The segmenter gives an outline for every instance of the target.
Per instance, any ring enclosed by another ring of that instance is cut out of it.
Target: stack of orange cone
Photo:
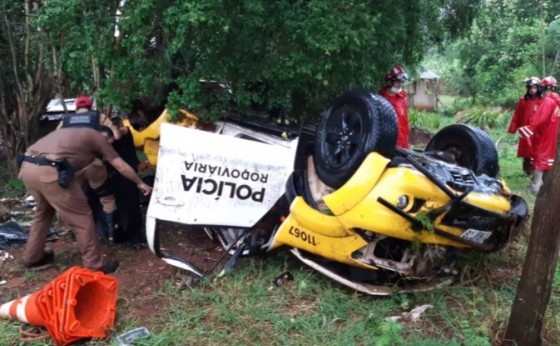
[[[0,306],[0,317],[13,319],[38,326],[44,326],[57,345],[67,345],[75,341],[86,338],[107,338],[107,331],[114,326],[118,285],[117,279],[98,271],[94,272],[80,267],[73,267],[52,281],[39,291],[27,296],[11,301]]]

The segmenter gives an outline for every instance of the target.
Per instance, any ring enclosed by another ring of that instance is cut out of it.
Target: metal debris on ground
[[[289,272],[288,271],[283,273],[282,274],[275,278],[273,282],[276,287],[280,287],[284,285],[286,283],[294,280],[294,276]]]

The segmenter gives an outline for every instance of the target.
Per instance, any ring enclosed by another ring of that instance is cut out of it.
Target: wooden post
[[[535,346],[543,344],[541,337],[546,309],[549,302],[554,274],[557,262],[560,245],[560,171],[558,159],[558,153],[560,146],[557,147],[556,158],[553,168],[545,179],[536,200],[535,204],[528,250],[524,263],[521,277],[517,290],[506,332],[502,342],[503,346],[516,345],[520,346],[527,345]]]

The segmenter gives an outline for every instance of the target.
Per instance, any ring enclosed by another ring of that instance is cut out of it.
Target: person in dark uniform
[[[57,211],[72,230],[76,238],[84,267],[109,273],[114,272],[119,264],[115,261],[104,263],[97,239],[92,212],[82,188],[85,177],[83,170],[98,157],[102,157],[123,176],[132,181],[143,195],[148,195],[151,191],[151,187],[144,183],[131,167],[117,154],[105,136],[95,129],[86,127],[70,127],[59,129],[48,134],[29,147],[21,162],[20,176],[28,191],[33,195],[37,204],[28,240],[23,253],[23,265],[28,268],[37,268],[53,262],[55,253],[45,249],[45,242],[53,217]]]
[[[112,183],[113,191],[117,207],[116,217],[114,219],[116,227],[115,226],[113,241],[116,244],[129,245],[139,245],[144,241],[143,222],[143,218],[140,206],[140,194],[135,184],[130,181],[112,167],[108,167],[109,176]],[[138,158],[132,135],[127,127],[121,126],[117,123],[116,127],[120,129],[121,138],[113,142],[113,147],[120,157],[137,172],[140,162]]]

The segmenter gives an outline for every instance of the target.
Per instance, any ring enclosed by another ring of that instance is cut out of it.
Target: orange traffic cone
[[[113,327],[115,318],[118,283],[116,278],[106,275],[99,271],[93,272],[87,269],[78,267],[73,267],[52,281],[39,291],[25,297],[11,301],[0,306],[0,317],[12,319],[39,326],[44,326],[57,345],[66,345],[83,338],[107,338],[107,331]]]
[[[25,296],[25,297],[17,299],[11,302],[3,304],[0,308],[0,316],[4,318],[10,318],[22,321],[23,322],[35,325],[44,325],[44,321],[42,313],[38,310],[37,303],[38,294],[36,293],[34,294]]]

